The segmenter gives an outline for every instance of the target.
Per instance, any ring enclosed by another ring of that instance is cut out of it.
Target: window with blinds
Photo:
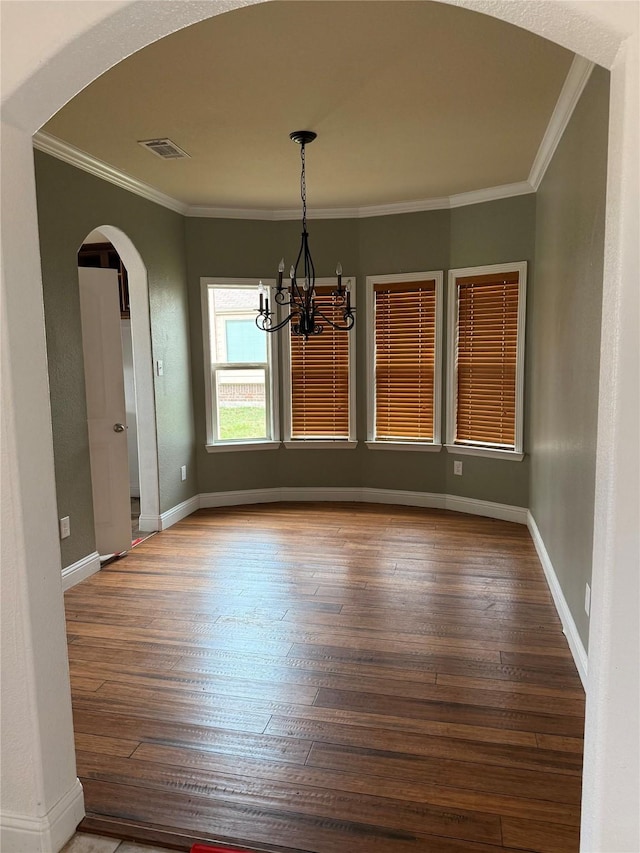
[[[524,268],[519,264],[510,268],[482,268],[476,272],[472,270],[456,271],[453,280],[454,314],[453,347],[454,373],[452,387],[455,396],[453,444],[520,451],[522,431],[521,420],[523,335],[525,330],[520,327],[524,304]]]
[[[351,426],[350,407],[351,384],[350,375],[350,346],[355,332],[336,331],[324,323],[324,331],[305,342],[304,337],[291,335],[289,349],[291,385],[291,439],[349,439]],[[316,284],[316,304],[325,316],[337,322],[343,322],[342,310],[334,310],[331,294],[336,286],[320,286]]]
[[[375,441],[419,442],[434,443],[436,436],[436,330],[437,284],[436,279],[376,282],[373,277],[374,321],[374,424],[373,437]]]

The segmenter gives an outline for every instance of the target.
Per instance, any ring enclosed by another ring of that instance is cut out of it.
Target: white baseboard
[[[0,813],[0,848],[3,853],[49,853],[60,850],[71,837],[85,815],[83,792],[81,782],[77,778],[72,788],[42,818],[5,812]]]
[[[360,500],[367,503],[374,503],[389,504],[430,508],[445,509],[446,496],[442,494],[373,488],[362,488]]]
[[[527,525],[528,517],[528,508],[508,505],[482,500],[452,495],[445,495],[445,509],[470,514],[483,516]]]
[[[523,508],[451,495],[422,492],[371,488],[291,487],[281,487],[262,489],[200,494],[200,508],[209,508],[247,504],[287,501],[321,501],[382,503],[444,509],[512,521],[523,524],[527,523],[527,509]]]
[[[162,529],[161,525],[162,523],[160,515],[143,515],[141,514],[138,519],[138,529],[143,532],[155,532]]]
[[[137,484],[130,484],[130,497],[133,498],[139,498],[140,496],[140,489],[139,484],[135,483]]]
[[[586,691],[588,656],[579,634],[574,620],[557,577],[556,573],[533,515],[528,511],[527,523],[533,542],[542,565],[549,588],[555,603],[556,609],[563,625],[563,630],[583,685]]]
[[[100,557],[98,552],[93,552],[62,570],[62,580],[63,590],[66,591],[88,577],[100,570]]]
[[[248,504],[276,502],[282,501],[286,499],[282,495],[283,490],[279,488],[266,488],[262,489],[229,491],[199,494],[199,508],[210,508]]]
[[[185,518],[201,507],[200,495],[196,495],[182,502],[169,510],[160,514],[157,520],[160,523],[153,529],[158,530],[164,530],[181,520]],[[145,528],[140,527],[143,531]]]

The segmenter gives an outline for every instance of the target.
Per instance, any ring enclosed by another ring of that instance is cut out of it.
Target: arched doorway
[[[144,537],[144,532],[157,531],[159,506],[157,444],[151,352],[150,323],[146,268],[132,242],[120,229],[108,225],[93,230],[84,240],[78,254],[81,313],[88,413],[95,536],[101,563],[125,551]],[[124,430],[115,421],[123,421]],[[113,432],[118,425],[121,433]]]
[[[157,531],[160,510],[159,499],[158,458],[155,406],[147,270],[139,253],[130,238],[120,229],[110,225],[101,225],[97,230],[105,236],[114,247],[126,268],[128,276],[134,383],[135,387],[137,431],[137,451],[140,498],[140,530]]]
[[[4,708],[13,739],[2,767],[10,780],[5,805],[10,836],[3,850],[24,850],[25,833],[43,849],[56,849],[77,817],[80,802],[74,777],[72,736],[57,552],[56,514],[41,291],[37,261],[37,231],[31,134],[81,88],[127,54],[175,30],[243,3],[169,4],[167,14],[158,14],[162,3],[123,3],[97,11],[91,19],[42,20],[41,40],[29,38],[34,23],[23,3],[10,20],[10,33],[21,47],[32,45],[33,55],[23,54],[5,100],[4,172],[3,196],[12,213],[3,236],[6,301],[3,323],[3,364],[7,364],[3,460],[12,499],[2,503],[8,532],[4,540],[9,587],[4,620],[12,654],[5,671],[10,688]],[[629,25],[618,4],[534,3],[466,1],[459,5],[514,22],[613,69],[607,238],[608,258],[605,273],[605,313],[601,357],[601,402],[594,579],[594,602],[589,661],[588,762],[584,809],[590,820],[583,835],[583,849],[621,849],[619,829],[633,831],[625,808],[634,795],[639,758],[623,735],[624,714],[637,703],[637,677],[629,669],[629,638],[638,636],[633,607],[616,610],[613,604],[638,588],[631,517],[637,512],[637,486],[632,469],[638,453],[625,440],[631,423],[637,425],[636,331],[637,307],[637,169],[637,22]],[[637,454],[620,464],[617,448]],[[36,530],[27,526],[35,511],[41,522]],[[625,766],[629,784],[625,787],[621,768]],[[19,461],[28,459],[32,471]]]

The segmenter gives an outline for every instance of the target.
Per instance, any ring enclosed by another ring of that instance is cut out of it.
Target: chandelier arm
[[[291,312],[286,318],[274,326],[266,321],[270,319],[262,315],[258,315],[255,321],[258,328],[262,331],[270,333],[276,332],[283,328],[286,325],[291,322],[294,316],[295,312]],[[262,319],[262,323],[258,322]]]
[[[315,287],[315,268],[308,244],[308,233],[305,240],[305,266],[308,270],[308,275],[310,286],[310,290],[313,290]]]
[[[345,325],[339,325],[334,322],[329,318],[318,308],[316,308],[316,314],[320,315],[325,322],[330,326],[335,329],[339,331],[347,331],[354,327],[355,319],[352,312],[348,314],[349,319],[348,322],[345,317]]]
[[[276,293],[274,298],[276,303],[282,306],[286,306],[294,304],[291,298],[291,294],[288,294],[286,288],[281,291]],[[289,295],[289,299],[287,301],[287,295]]]

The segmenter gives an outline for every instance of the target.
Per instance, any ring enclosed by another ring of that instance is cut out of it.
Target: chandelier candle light
[[[339,262],[336,267],[337,287],[332,293],[334,309],[342,309],[343,323],[337,323],[325,315],[316,302],[315,277],[315,270],[308,243],[306,189],[305,146],[316,138],[317,134],[312,131],[295,131],[290,134],[290,139],[301,145],[301,171],[302,233],[300,249],[295,265],[291,266],[289,274],[290,282],[288,287],[283,287],[284,259],[280,260],[275,297],[276,303],[289,309],[290,313],[282,321],[274,323],[275,315],[269,306],[269,297],[260,281],[259,307],[256,325],[265,332],[276,332],[291,323],[291,334],[304,337],[305,341],[311,336],[321,334],[325,325],[337,330],[349,332],[353,327],[355,320],[351,306],[351,298],[350,289],[342,285],[342,267]],[[303,265],[303,280],[299,282],[298,269],[302,259]]]

